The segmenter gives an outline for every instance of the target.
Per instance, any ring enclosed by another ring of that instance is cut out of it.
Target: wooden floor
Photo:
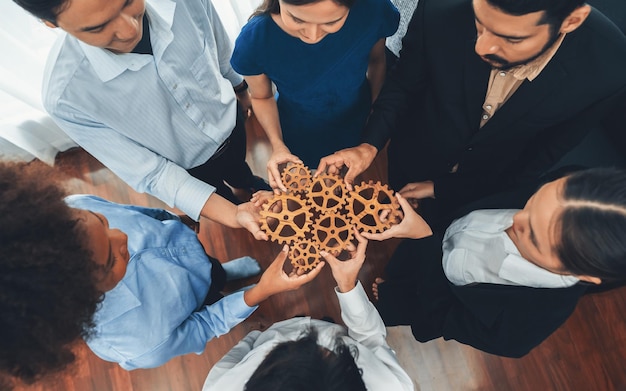
[[[626,288],[583,297],[571,318],[545,342],[522,359],[500,358],[451,341],[436,340],[423,344],[414,341],[407,327],[388,328],[388,340],[419,390],[527,390],[531,391],[556,390],[626,390]],[[177,391],[200,390],[206,376],[213,364],[250,330],[267,328],[273,322],[306,313],[316,318],[330,316],[339,321],[338,304],[332,289],[334,285],[328,268],[315,281],[296,292],[279,295],[267,301],[247,320],[233,329],[230,333],[209,342],[202,355],[191,354],[176,358],[159,368],[127,372],[116,365],[97,359],[82,342],[77,348],[79,362],[67,373],[34,386],[17,388],[17,390],[108,391]],[[72,193],[92,193],[117,202],[159,207],[165,206],[151,197],[132,191],[115,176],[82,150],[73,150],[59,156],[57,166],[68,174],[67,186]],[[223,261],[245,255],[255,256],[265,268],[279,251],[279,247],[270,243],[255,241],[246,231],[227,229],[203,219],[200,236],[208,252]],[[265,163],[269,155],[268,145],[255,120],[251,119],[248,123],[249,150],[248,161],[256,174],[266,177]],[[397,241],[369,244],[367,260],[360,277],[365,286],[369,286],[374,278],[380,274]],[[365,175],[364,179],[385,179],[386,165],[383,155]],[[255,282],[251,279],[241,284]]]

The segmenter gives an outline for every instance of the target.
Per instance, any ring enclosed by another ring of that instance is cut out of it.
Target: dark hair
[[[561,197],[564,205],[556,228],[560,238],[555,249],[558,257],[568,271],[576,275],[587,275],[599,278],[604,281],[621,280],[626,279],[626,171],[606,168],[597,168],[574,173],[566,178]]]
[[[317,344],[317,330],[313,328],[304,336],[298,340],[280,343],[271,351],[255,371],[246,384],[244,391],[358,391],[366,390],[361,373],[349,348],[339,338],[333,351],[327,349]]]
[[[262,4],[258,7],[252,15],[251,18],[258,15],[265,14],[278,14],[280,11],[280,7],[279,0],[264,0]],[[282,0],[286,3],[291,5],[298,6],[310,4],[319,2],[324,0]],[[346,8],[351,8],[356,0],[332,0],[338,5],[348,7]]]
[[[0,373],[31,383],[46,375],[63,369],[75,359],[72,349],[80,337],[87,337],[94,326],[93,317],[103,293],[96,289],[97,279],[96,267],[90,252],[85,247],[86,239],[79,228],[74,212],[64,202],[65,191],[57,184],[55,170],[40,163],[0,163],[0,331]]]
[[[556,33],[565,19],[576,9],[584,5],[586,0],[486,0],[488,4],[510,15],[519,16],[535,12],[544,11],[544,15],[538,24],[548,24],[552,33]]]
[[[12,0],[18,5],[36,17],[40,19],[48,21],[56,25],[57,23],[57,17],[65,8],[69,2],[69,0]]]

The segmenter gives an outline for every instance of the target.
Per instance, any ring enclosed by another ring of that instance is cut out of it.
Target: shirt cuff
[[[175,206],[180,209],[190,217],[196,221],[198,221],[202,210],[209,197],[215,192],[216,188],[190,175],[189,174],[188,178],[177,191]]]
[[[343,293],[338,290],[338,287],[335,287],[335,292],[338,298],[342,312],[357,314],[368,311],[370,305],[370,301],[360,281],[357,281],[356,286],[352,290]]]
[[[239,292],[233,293],[223,298],[224,304],[224,308],[228,309],[232,316],[245,319],[251,315],[259,306],[249,306],[245,303],[244,296],[244,291]]]

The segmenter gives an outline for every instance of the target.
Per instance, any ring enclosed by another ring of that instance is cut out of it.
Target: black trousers
[[[219,260],[209,256],[209,259],[212,265],[211,276],[211,285],[207,294],[204,300],[203,305],[211,305],[219,300],[224,296],[220,293],[225,286],[226,280],[226,273]]]
[[[214,154],[208,161],[201,165],[188,170],[192,176],[205,182],[215,187],[218,194],[234,203],[240,203],[226,183],[235,188],[249,189],[254,183],[254,177],[249,166],[245,161],[246,155],[246,136],[245,121],[238,103],[236,125],[228,139],[224,142],[223,147]]]

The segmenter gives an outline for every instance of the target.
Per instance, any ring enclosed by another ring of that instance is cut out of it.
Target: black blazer
[[[442,268],[441,236],[435,235],[424,239],[402,241],[394,253],[386,269],[386,282],[379,286],[379,299],[377,306],[386,325],[409,324],[416,340],[424,342],[441,337],[447,340],[453,339],[486,352],[507,357],[521,357],[543,341],[565,322],[574,310],[579,299],[586,291],[587,285],[580,283],[568,288],[536,288],[482,283],[465,286],[455,286],[448,281]],[[397,312],[403,312],[401,322],[388,321],[398,316]]]
[[[362,140],[381,149],[389,138],[389,176],[391,187],[398,189],[408,182],[434,180],[436,201],[455,206],[501,189],[515,177],[517,184],[526,179],[535,179],[582,139],[616,102],[626,96],[626,38],[616,26],[595,9],[578,29],[567,35],[558,51],[534,82],[525,81],[505,105],[501,107],[481,130],[479,125],[491,67],[474,52],[476,33],[471,0],[420,0],[409,26],[397,66],[390,74],[377,100]],[[458,162],[457,173],[449,172]]]

